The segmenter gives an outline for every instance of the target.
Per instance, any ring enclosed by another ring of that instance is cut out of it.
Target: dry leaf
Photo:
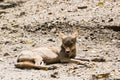
[[[118,70],[113,70],[115,76],[116,75],[118,74]]]
[[[26,44],[33,44],[35,42],[31,41],[21,41],[21,43]]]
[[[99,62],[106,62],[107,60],[103,58],[95,58],[90,61]]]
[[[26,42],[26,44],[33,44],[35,42]]]
[[[96,74],[92,75],[92,78],[100,79],[103,78],[108,78],[110,74],[111,73],[104,73],[106,74],[102,74],[94,75]]]
[[[102,2],[98,2],[98,6],[103,6],[104,3]]]

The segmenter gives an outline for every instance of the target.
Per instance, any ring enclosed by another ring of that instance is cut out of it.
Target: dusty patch
[[[103,3],[98,3],[98,1],[93,1],[95,2],[89,1],[75,0],[74,2],[70,0],[62,1],[51,0],[51,1],[45,0],[47,1],[31,0],[24,0],[18,1],[20,0],[13,1],[15,2],[5,0],[5,2],[0,2],[0,65],[1,63],[0,68],[1,69],[0,74],[0,79],[3,80],[36,80],[40,79],[51,80],[84,80],[82,79],[89,80],[93,80],[92,75],[97,74],[95,76],[101,77],[100,74],[105,74],[109,73],[110,74],[105,77],[102,78],[113,79],[120,79],[120,53],[120,24],[119,20],[120,20],[119,14],[120,10],[119,11],[120,4],[119,6],[120,1],[113,1],[107,0]],[[77,43],[77,58],[89,59],[89,60],[93,59],[96,61],[92,61],[88,62],[94,67],[92,68],[86,68],[81,65],[71,64],[52,64],[50,65],[55,65],[59,67],[55,70],[46,71],[40,70],[29,70],[25,69],[25,70],[18,69],[14,67],[14,63],[16,63],[16,58],[20,51],[27,49],[30,49],[41,46],[55,46],[59,47],[61,43],[61,41],[58,35],[59,31],[62,31],[67,33],[65,34],[71,33],[74,29],[79,29],[80,31]],[[100,59],[101,61],[97,61],[97,59]]]

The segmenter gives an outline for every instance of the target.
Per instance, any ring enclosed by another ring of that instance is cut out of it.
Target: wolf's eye
[[[75,39],[71,39],[71,41],[70,41],[72,44],[75,43]]]
[[[73,44],[75,42],[71,40],[71,44]]]

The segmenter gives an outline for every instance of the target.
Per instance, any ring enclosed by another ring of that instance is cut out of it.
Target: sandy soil
[[[118,0],[85,0],[87,1],[81,0],[26,0],[4,0],[4,2],[0,1],[0,80],[98,80],[98,79],[94,78],[94,75],[98,75],[97,77],[101,78],[100,80],[120,80],[120,24],[120,1]],[[50,65],[54,65],[58,66],[58,68],[54,70],[45,71],[43,70],[38,70],[30,69],[32,70],[25,69],[23,70],[15,68],[14,65],[16,63],[17,55],[23,50],[35,48],[41,46],[53,46],[60,47],[61,43],[61,40],[58,35],[59,31],[67,33],[65,34],[73,33],[71,32],[77,29],[81,30],[80,31],[77,41],[77,58],[90,59],[101,58],[104,60],[97,61],[97,60],[88,62],[94,67],[90,68],[87,68],[81,65],[73,64],[70,63],[66,64],[59,64],[61,63],[52,64]],[[103,78],[100,74],[104,74]],[[104,75],[108,73],[110,73],[106,76]]]

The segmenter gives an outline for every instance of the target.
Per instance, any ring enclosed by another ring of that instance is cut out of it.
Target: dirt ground
[[[0,80],[120,80],[120,0],[64,0],[3,0],[5,1],[0,0]],[[66,34],[70,34],[77,29],[81,30],[77,39],[77,54],[76,58],[87,59],[91,60],[89,61],[85,61],[92,65],[92,68],[87,68],[81,65],[74,64],[70,63],[60,63],[50,64],[58,67],[58,68],[54,70],[50,70],[44,71],[45,70],[23,69],[18,69],[14,67],[15,62],[16,64],[17,57],[22,50],[31,49],[42,46],[53,46],[60,47],[61,44],[61,40],[59,36],[59,32],[63,32]]]

